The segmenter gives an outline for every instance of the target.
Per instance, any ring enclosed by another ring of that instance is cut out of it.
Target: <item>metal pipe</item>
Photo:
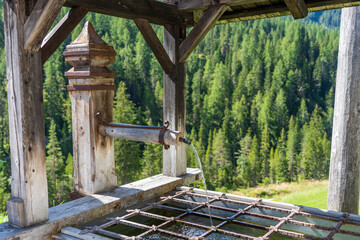
[[[178,146],[181,144],[180,138],[183,138],[183,134],[180,132],[167,129],[167,126],[161,127],[155,127],[132,125],[128,124],[114,123],[101,123],[99,126],[99,132],[105,136],[109,136],[113,138],[117,138],[143,142],[156,143],[164,145],[166,149],[171,145]]]

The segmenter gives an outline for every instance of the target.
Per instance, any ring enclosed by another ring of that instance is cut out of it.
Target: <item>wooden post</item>
[[[360,147],[360,86],[360,7],[353,8],[346,8],[342,10],[340,37],[338,59],[334,116],[333,127],[330,170],[328,198],[327,209],[358,214],[359,194],[359,175]]]
[[[20,227],[29,226],[44,221],[48,219],[48,192],[46,174],[45,147],[45,133],[43,107],[42,68],[41,59],[41,55],[39,51],[28,51],[24,50],[24,27],[26,19],[26,4],[25,0],[12,1],[10,0],[4,0],[4,25],[6,52],[6,60],[7,66],[9,123],[10,133],[11,159],[11,172],[12,176],[11,191],[11,198],[8,200],[7,205],[10,224]]]
[[[163,99],[164,120],[170,122],[169,129],[180,131],[185,135],[186,105],[185,94],[186,96],[186,86],[185,82],[186,78],[186,63],[179,62],[179,46],[186,36],[186,29],[184,26],[176,25],[169,25],[164,27],[164,47],[171,60],[175,64],[174,69],[170,75],[165,73],[164,74],[164,101]],[[167,150],[164,150],[163,155],[163,174],[167,176],[180,176],[186,173],[187,162],[186,155],[186,148],[185,144],[176,147],[172,146]]]
[[[87,22],[79,36],[74,42],[67,46],[64,54],[66,61],[74,67],[64,75],[69,79],[69,88],[72,105],[73,150],[74,156],[74,187],[75,193],[87,195],[104,191],[117,186],[117,180],[115,172],[114,151],[114,143],[111,137],[101,135],[98,131],[99,120],[96,116],[97,112],[101,112],[101,118],[105,121],[112,122],[113,114],[113,100],[115,87],[114,82],[115,72],[106,67],[115,61],[115,52],[112,46],[105,43],[96,33],[91,23]]]

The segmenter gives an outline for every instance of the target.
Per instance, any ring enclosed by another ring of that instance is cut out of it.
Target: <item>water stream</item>
[[[197,159],[199,165],[200,171],[201,169],[202,178],[205,190],[207,200],[208,212],[209,213],[211,226],[214,226],[212,218],[211,210],[210,206],[208,193],[207,188],[206,181],[203,170],[202,166],[201,161],[195,148],[192,144],[189,144],[193,151]]]

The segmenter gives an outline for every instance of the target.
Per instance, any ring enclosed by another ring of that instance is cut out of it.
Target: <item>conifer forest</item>
[[[294,21],[292,16],[219,25],[212,29],[187,61],[187,113],[186,136],[195,146],[200,155],[209,189],[225,191],[278,182],[294,182],[305,179],[328,179],[331,136],[339,36],[340,10],[310,14],[305,20]],[[119,75],[115,80],[117,88],[114,101],[114,122],[158,126],[163,125],[163,71],[134,23],[128,20],[98,14],[88,13],[85,18],[43,67],[44,105],[46,132],[46,157],[50,207],[69,200],[69,194],[72,190],[73,160],[72,154],[71,105],[64,73],[71,68],[64,60],[63,53],[66,45],[72,42],[79,34],[85,21],[90,21],[103,40],[114,46],[117,55],[115,63],[110,66]],[[163,146],[115,139],[116,174],[120,185],[157,174],[162,173],[162,156]],[[0,213],[6,211],[6,201],[11,191],[10,151],[7,106],[7,87],[3,27],[3,13],[1,6],[0,41]],[[189,167],[199,167],[190,147],[187,153]],[[163,39],[163,27],[153,25],[158,37]],[[58,20],[67,12],[63,8]]]

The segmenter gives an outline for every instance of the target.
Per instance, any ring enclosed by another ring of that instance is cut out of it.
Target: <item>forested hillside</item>
[[[295,181],[302,179],[324,179],[328,176],[335,79],[337,62],[339,11],[313,14],[306,20],[294,21],[289,17],[245,22],[216,26],[198,47],[189,59],[187,66],[187,137],[194,143],[202,159],[209,188],[225,190],[276,182]],[[114,104],[114,122],[159,125],[166,119],[162,119],[163,75],[162,70],[133,22],[101,15],[88,14],[86,19],[92,22],[99,35],[116,49],[117,55],[116,62],[110,67],[118,73],[116,80],[117,89]],[[64,62],[63,48],[78,36],[82,27],[81,23],[44,66],[44,105],[46,121],[48,180],[51,206],[68,200],[68,194],[72,187],[72,153],[70,100],[66,89],[67,81],[63,74],[71,67]],[[115,140],[115,157],[118,182],[122,184],[159,173],[162,167],[162,146],[119,140]],[[7,108],[5,58],[3,35],[0,31],[0,171],[0,212],[5,210],[5,204],[10,192],[10,157]],[[193,153],[189,149],[188,154],[189,167],[197,167]],[[153,26],[158,35],[162,39],[162,27]],[[1,31],[4,26],[1,19]]]

